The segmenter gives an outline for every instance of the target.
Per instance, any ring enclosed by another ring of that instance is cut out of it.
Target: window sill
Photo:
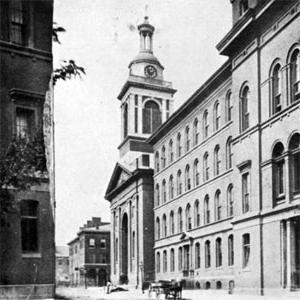
[[[22,258],[40,258],[42,257],[41,253],[22,253]]]
[[[250,268],[248,267],[243,267],[241,271],[246,273],[247,272],[251,272]]]

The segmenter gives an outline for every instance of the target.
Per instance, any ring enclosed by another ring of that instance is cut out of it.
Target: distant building
[[[32,138],[36,131],[42,127],[43,121],[43,106],[52,71],[52,36],[53,14],[53,1],[1,0],[0,5],[0,114],[0,152],[4,154],[14,136]],[[54,298],[55,268],[54,219],[54,207],[50,201],[48,180],[46,179],[41,185],[33,186],[29,191],[19,192],[9,189],[16,203],[14,211],[1,216],[0,231],[0,298],[9,299],[36,298]]]
[[[101,222],[101,218],[97,218],[93,217],[91,221],[90,219],[84,226],[80,228],[76,238],[68,243],[69,249],[69,267],[70,281],[71,285],[75,285],[104,286],[110,278],[110,223]]]
[[[70,284],[69,267],[69,247],[67,246],[56,246],[56,285],[68,285]]]

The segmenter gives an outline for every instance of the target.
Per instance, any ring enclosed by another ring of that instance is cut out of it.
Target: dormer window
[[[249,8],[249,5],[248,0],[241,0],[240,3],[239,8],[239,12],[240,16],[244,15]]]

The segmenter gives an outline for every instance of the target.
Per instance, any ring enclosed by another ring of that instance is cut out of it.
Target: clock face
[[[147,77],[151,78],[155,78],[157,75],[157,71],[155,67],[151,65],[149,65],[145,67],[144,72]]]

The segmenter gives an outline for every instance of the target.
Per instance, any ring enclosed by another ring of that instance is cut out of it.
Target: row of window
[[[199,185],[200,181],[199,160],[196,158],[193,165],[192,179],[191,176],[191,169],[189,164],[187,164],[185,170],[184,183],[185,191],[191,190],[192,186],[195,187]],[[162,179],[161,190],[160,192],[160,185],[157,183],[155,186],[155,202],[157,206],[166,202],[167,200],[167,183],[165,179]],[[214,176],[218,176],[221,171],[221,163],[220,146],[216,144],[214,151],[214,158],[213,156],[214,164]],[[226,169],[232,168],[232,141],[231,137],[229,137],[226,144]],[[203,156],[203,182],[207,181],[210,177],[209,156],[207,151]],[[176,186],[176,192],[177,196],[181,195],[183,191],[182,176],[182,172],[180,169],[177,171]],[[173,175],[170,175],[168,185],[168,199],[171,200],[175,197],[174,189],[174,180]],[[160,194],[162,200],[160,202]]]
[[[211,207],[210,200],[207,194],[204,199],[203,208],[203,223],[201,220],[200,203],[198,199],[194,202],[193,209],[193,213],[190,203],[187,204],[185,210],[185,228],[183,221],[183,210],[180,206],[177,211],[177,233],[181,233],[185,230],[187,231],[209,223],[211,222]],[[233,187],[231,183],[227,189],[227,196],[226,213],[224,210],[224,206],[221,199],[221,191],[219,190],[216,191],[214,199],[214,207],[215,221],[219,221],[225,217],[229,217],[233,216],[234,212]],[[168,228],[167,218],[166,214],[163,214],[162,219],[162,224],[159,217],[156,218],[155,225],[155,238],[158,239],[162,238],[175,234],[175,215],[172,209],[169,215],[169,233]],[[192,216],[194,216],[194,221],[193,223]]]
[[[168,267],[168,254],[167,250],[162,250],[162,270],[161,267],[161,252],[156,252],[156,273],[165,272],[175,272],[175,249],[171,248],[169,252],[169,270]],[[176,264],[178,267],[178,271],[188,271],[193,268],[189,258],[191,258],[190,251],[190,246],[186,245],[178,248],[178,263]],[[244,269],[248,266],[250,257],[250,234],[247,233],[242,236],[242,265]],[[215,241],[215,265],[217,268],[223,266],[223,247],[222,240],[219,236]],[[204,264],[205,268],[209,268],[212,266],[211,251],[211,240],[206,240],[204,244]],[[227,238],[228,262],[228,266],[234,266],[234,238],[232,234]],[[194,268],[197,269],[201,268],[201,251],[200,242],[195,242],[194,253]]]

